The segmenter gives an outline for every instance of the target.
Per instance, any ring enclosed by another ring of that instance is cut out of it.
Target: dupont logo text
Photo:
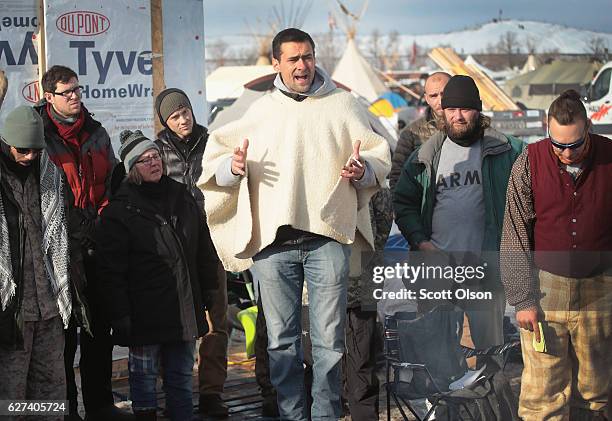
[[[40,94],[39,85],[38,81],[33,81],[26,85],[22,90],[22,95],[25,100],[32,103],[37,103],[40,99]]]
[[[110,20],[105,16],[99,13],[87,11],[72,11],[59,16],[56,22],[57,29],[66,34],[78,36],[93,36],[101,34],[107,31],[110,26]]]

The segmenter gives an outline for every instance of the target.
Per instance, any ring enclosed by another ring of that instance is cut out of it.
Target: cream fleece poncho
[[[226,125],[211,133],[203,158],[203,171],[198,185],[205,195],[205,209],[212,239],[226,271],[243,271],[252,265],[252,257],[274,241],[278,227],[288,224],[297,229],[326,236],[345,244],[352,244],[357,227],[371,246],[373,241],[368,212],[357,212],[362,208],[367,211],[368,202],[380,186],[356,190],[349,180],[340,177],[341,169],[352,154],[354,143],[361,139],[360,156],[368,162],[379,183],[384,181],[390,167],[390,151],[386,140],[372,131],[367,120],[366,111],[351,94],[340,89],[334,89],[331,93],[318,97],[309,97],[298,103],[277,90],[255,101],[242,118]],[[215,173],[219,166],[231,156],[235,147],[240,146],[245,138],[250,139],[247,154],[247,174],[237,186],[220,187],[216,184]]]

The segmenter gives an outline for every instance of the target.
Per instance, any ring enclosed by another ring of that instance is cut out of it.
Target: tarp
[[[349,38],[346,48],[332,75],[333,79],[347,86],[355,93],[364,98],[370,103],[374,102],[380,95],[384,93],[387,89],[372,67],[360,53],[353,39]]]
[[[408,106],[407,102],[402,96],[395,92],[389,91],[384,93],[379,97],[382,99],[386,99],[393,107],[396,110],[402,107]]]
[[[549,84],[584,84],[590,82],[595,74],[601,66],[601,64],[583,61],[570,61],[556,60],[548,64],[543,65],[531,72],[516,77],[507,81],[506,85]]]
[[[394,92],[389,91],[382,94],[375,102],[370,105],[369,110],[371,112],[376,116],[390,118],[402,108],[408,106],[408,104],[405,99],[398,94]]]
[[[504,85],[505,92],[511,96],[514,100],[522,103],[526,106],[530,108],[548,109],[553,100],[561,93],[565,90],[571,88],[576,89],[592,80],[593,76],[601,66],[601,64],[584,61],[569,61],[557,60],[548,64],[544,64],[535,70],[508,80]]]

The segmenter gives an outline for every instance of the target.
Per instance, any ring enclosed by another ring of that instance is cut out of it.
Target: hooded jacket
[[[411,248],[416,249],[419,243],[429,240],[431,236],[433,213],[436,201],[435,184],[430,181],[435,180],[442,147],[446,137],[445,133],[439,132],[434,135],[419,149],[412,154],[404,165],[394,192],[393,200],[397,226],[410,244]],[[523,141],[488,128],[480,142],[482,142],[482,169],[485,212],[485,230],[482,251],[498,251],[501,239],[507,186],[513,163],[524,148]]]
[[[216,288],[218,261],[201,210],[185,186],[163,175],[157,186],[135,185],[124,180],[108,206],[103,210],[97,232],[97,258],[99,278],[104,284],[103,292],[111,324],[118,320],[128,320],[129,330],[124,336],[114,334],[114,342],[123,345],[141,345],[192,340],[206,333],[208,329],[204,316],[205,304],[209,299],[209,291]],[[150,187],[159,188],[154,196],[150,192]]]
[[[253,256],[275,241],[279,226],[290,226],[294,229],[331,238],[344,244],[353,243],[357,228],[370,244],[374,243],[368,212],[358,214],[358,210],[367,205],[370,198],[379,188],[390,168],[390,155],[387,141],[373,132],[367,118],[366,109],[349,93],[335,87],[330,78],[317,68],[320,79],[313,82],[313,94],[294,94],[284,91],[283,86],[255,101],[242,118],[215,130],[211,135],[203,158],[203,172],[197,185],[204,191],[207,219],[215,245],[226,270],[239,271],[251,266]],[[375,183],[370,187],[357,189],[351,182],[340,177],[340,171],[350,157],[356,140],[361,140],[360,155],[371,168]],[[247,173],[245,177],[238,177],[237,184],[222,186],[218,172],[230,173],[232,151],[239,145],[247,134],[249,138]],[[279,75],[274,83],[282,82]]]

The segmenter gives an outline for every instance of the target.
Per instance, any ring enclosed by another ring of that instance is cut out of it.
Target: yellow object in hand
[[[534,350],[537,352],[543,353],[547,351],[544,334],[543,331],[542,323],[538,321],[538,326],[540,334],[540,342],[537,342],[535,332],[533,335],[533,342],[532,340]]]

